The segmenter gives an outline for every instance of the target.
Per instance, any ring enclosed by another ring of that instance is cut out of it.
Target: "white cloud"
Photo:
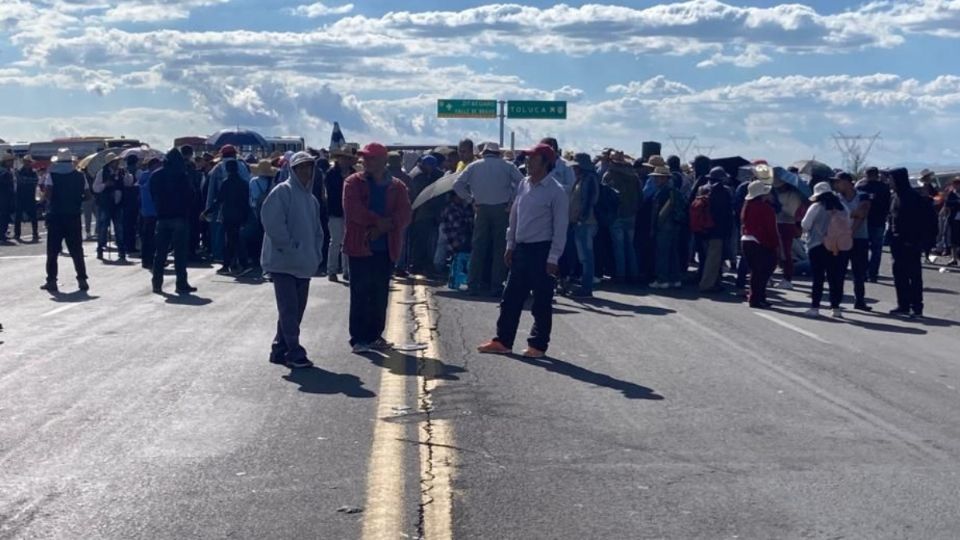
[[[737,54],[731,55],[725,55],[721,53],[716,53],[708,59],[698,63],[697,67],[701,68],[716,67],[723,64],[728,64],[745,68],[752,68],[772,61],[771,57],[761,52],[761,48],[754,45],[749,45]]]
[[[317,2],[309,5],[301,5],[292,9],[293,14],[310,18],[314,18],[335,15],[343,15],[352,12],[354,8],[354,4],[347,4],[340,6],[330,7],[322,2]]]

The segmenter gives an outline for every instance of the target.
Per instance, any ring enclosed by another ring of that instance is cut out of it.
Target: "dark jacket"
[[[889,186],[881,180],[865,181],[862,186],[857,188],[862,191],[869,194],[870,202],[870,208],[867,220],[869,228],[883,227],[887,220],[891,207],[891,191]]]
[[[68,173],[51,173],[52,187],[50,197],[48,214],[62,216],[80,216],[82,204],[85,194],[86,184],[85,175],[75,170]]]
[[[730,237],[732,233],[734,223],[733,208],[733,197],[729,189],[725,186],[723,182],[715,182],[711,184],[710,195],[710,209],[714,224],[714,226],[706,235],[711,239],[726,239]]]
[[[620,203],[617,214],[618,219],[636,219],[640,202],[640,180],[634,168],[630,165],[614,162],[602,178],[603,183],[612,187],[620,193]]]
[[[15,182],[12,170],[4,168],[0,168],[0,211],[8,212],[12,212],[15,206]]]
[[[221,184],[219,193],[217,194],[216,203],[221,210],[221,215],[222,221],[226,226],[233,225],[242,225],[248,220],[251,209],[249,205],[249,184],[238,175],[228,175],[224,182]]]
[[[193,187],[188,176],[184,160],[178,149],[173,149],[167,153],[165,162],[163,167],[152,174],[150,181],[150,190],[157,213],[157,219],[188,218],[196,197]]]
[[[326,192],[327,204],[327,213],[329,217],[340,218],[344,218],[343,203],[343,188],[345,177],[338,166],[332,166],[323,177],[323,186]]]
[[[931,219],[936,222],[935,214],[931,201],[925,199],[911,186],[907,170],[903,168],[898,168],[890,171],[894,187],[894,195],[891,203],[890,220],[891,233],[894,241],[917,248],[926,249],[930,234],[929,228]]]
[[[16,173],[17,183],[17,208],[24,210],[36,206],[36,193],[38,182],[38,177],[35,171],[30,167],[23,167]]]

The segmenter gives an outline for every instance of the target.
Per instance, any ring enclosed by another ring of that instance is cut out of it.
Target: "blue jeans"
[[[611,233],[612,239],[616,278],[622,278],[627,277],[633,279],[639,277],[639,272],[635,242],[635,218],[619,218],[611,225]]]
[[[597,224],[578,224],[574,226],[574,238],[576,250],[582,267],[581,288],[583,292],[592,294],[595,271],[594,239],[598,228]]]
[[[870,252],[867,270],[867,278],[872,280],[878,278],[884,242],[886,226],[880,226],[878,227],[870,227],[868,231],[869,233],[869,248]]]
[[[100,207],[98,211],[97,224],[98,250],[105,249],[107,245],[110,226],[112,221],[114,239],[119,255],[125,256],[127,250],[124,241],[124,234],[122,214],[122,208],[118,205],[110,207]]]

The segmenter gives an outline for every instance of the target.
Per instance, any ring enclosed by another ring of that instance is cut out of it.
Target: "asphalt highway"
[[[796,291],[772,293],[773,310],[753,311],[733,295],[701,298],[691,291],[601,290],[592,301],[558,299],[548,360],[477,355],[475,346],[492,336],[498,305],[414,280],[394,282],[387,337],[405,350],[383,355],[352,355],[347,344],[348,288],[319,278],[312,281],[303,341],[316,368],[294,372],[267,362],[276,316],[271,284],[216,275],[213,267],[190,268],[195,296],[152,295],[147,274],[137,265],[101,264],[86,243],[91,292],[77,293],[69,257],[60,259],[60,296],[38,290],[44,279],[42,245],[0,247],[0,538],[507,538],[511,539],[958,538],[960,529],[960,273],[926,268],[927,318],[915,321],[890,318],[894,295],[887,256],[880,284],[867,284],[874,313],[847,312],[845,320],[803,318],[809,285],[800,280]],[[524,314],[521,337],[532,321]]]

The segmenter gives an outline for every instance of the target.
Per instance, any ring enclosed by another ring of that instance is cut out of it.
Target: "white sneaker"
[[[840,308],[835,308],[833,309],[832,310],[832,316],[835,318],[843,319],[842,309]]]
[[[791,281],[787,280],[782,280],[778,283],[777,288],[785,290],[792,290],[795,288],[794,287]]]
[[[803,314],[807,317],[814,318],[820,317],[820,313],[818,308],[810,308]]]

